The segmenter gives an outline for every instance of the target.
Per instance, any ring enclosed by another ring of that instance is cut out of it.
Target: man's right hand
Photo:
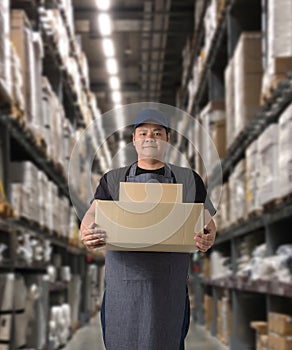
[[[90,249],[99,248],[105,245],[106,243],[106,231],[95,223],[91,223],[87,228],[83,226],[81,230],[82,236],[82,242],[86,248]]]

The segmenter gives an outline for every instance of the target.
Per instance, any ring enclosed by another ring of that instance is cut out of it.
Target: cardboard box
[[[211,330],[213,318],[213,299],[212,297],[208,295],[204,295],[204,313],[205,325],[206,329]]]
[[[290,315],[283,314],[270,312],[269,315],[269,332],[273,332],[280,335],[291,335],[292,337],[292,316]]]
[[[96,205],[95,222],[107,230],[107,249],[112,250],[158,251],[187,252],[192,252],[196,250],[194,238],[194,232],[203,232],[204,220],[204,205],[195,203],[161,203],[106,201],[97,200]]]
[[[281,336],[275,333],[269,333],[269,350],[291,350],[292,346],[292,336]]]
[[[123,202],[150,202],[154,203],[158,202],[163,203],[182,203],[182,194],[183,184],[176,184],[150,183],[133,183],[121,182],[120,185],[119,200]]]

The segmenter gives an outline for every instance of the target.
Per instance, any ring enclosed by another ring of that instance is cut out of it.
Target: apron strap
[[[164,167],[165,169],[164,175],[166,178],[170,178],[172,177],[171,174],[171,169],[169,164],[167,163],[166,162]],[[137,165],[138,162],[134,162],[136,163],[133,163],[131,167],[130,166],[129,177],[134,176],[136,175]]]

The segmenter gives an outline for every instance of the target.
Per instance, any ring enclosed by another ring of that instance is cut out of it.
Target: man
[[[107,350],[183,350],[185,337],[189,326],[189,300],[186,287],[189,262],[189,254],[169,252],[142,252],[108,251],[105,258],[106,292],[103,299],[102,314],[103,335]],[[205,234],[194,234],[194,239],[199,250],[205,252],[213,245],[216,233],[216,228],[211,216],[215,214],[215,210],[207,195],[203,182],[199,175],[192,170],[164,163],[164,157],[170,138],[168,122],[163,113],[153,109],[147,109],[137,115],[134,126],[133,141],[139,160],[130,166],[111,170],[102,177],[96,191],[94,198],[104,200],[118,200],[119,196],[118,190],[120,181],[135,182],[183,183],[183,202],[205,202]],[[81,224],[82,240],[84,245],[89,249],[101,247],[106,244],[106,231],[94,223],[95,201],[93,201]]]

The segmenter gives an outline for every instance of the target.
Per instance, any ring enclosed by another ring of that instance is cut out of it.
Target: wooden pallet
[[[252,210],[252,211],[248,213],[248,218],[254,218],[259,216],[263,213],[263,209],[256,209]]]
[[[7,202],[3,200],[0,200],[0,217],[5,219],[6,218],[13,217],[14,215],[13,207]]]
[[[268,102],[271,98],[272,97],[274,92],[277,88],[280,82],[284,80],[286,78],[284,74],[276,74],[272,76],[268,84],[262,93],[260,100],[260,105],[262,106],[268,103]]]
[[[272,210],[277,206],[282,203],[283,198],[276,198],[272,200],[265,204],[264,204],[263,208],[264,206],[264,211],[268,211]]]
[[[42,152],[45,156],[47,153],[47,144],[43,137],[40,135],[34,135],[35,142],[37,146]]]

